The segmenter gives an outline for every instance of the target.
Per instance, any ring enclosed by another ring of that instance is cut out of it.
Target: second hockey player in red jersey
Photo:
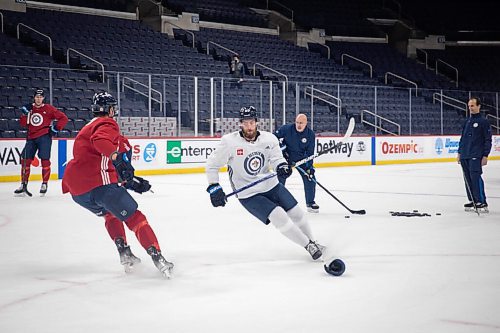
[[[21,107],[23,114],[20,119],[20,125],[27,128],[27,137],[26,144],[21,154],[21,186],[13,192],[19,197],[25,194],[32,195],[27,189],[31,164],[37,152],[41,161],[42,171],[42,184],[40,190],[40,194],[44,196],[47,191],[51,170],[51,164],[50,159],[52,143],[52,136],[57,134],[57,132],[64,128],[68,121],[68,117],[52,105],[44,103],[44,91],[41,89],[37,89],[34,95],[34,102]],[[55,120],[57,124],[52,123]]]
[[[117,112],[115,99],[107,91],[93,95],[93,112],[95,117],[81,129],[75,140],[73,150],[73,158],[67,165],[62,181],[63,193],[70,193],[74,201],[95,214],[104,217],[106,229],[116,245],[120,256],[120,260],[127,272],[140,261],[131,251],[127,243],[123,222],[132,230],[143,247],[151,257],[155,265],[165,277],[170,277],[174,265],[165,259],[161,253],[157,238],[146,217],[138,208],[138,204],[128,192],[127,188],[139,193],[149,191],[151,187],[148,181],[134,175],[134,169],[131,164],[131,150],[127,139],[120,134],[119,127],[113,118]]]

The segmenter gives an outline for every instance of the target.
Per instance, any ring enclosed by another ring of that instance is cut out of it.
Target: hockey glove
[[[150,190],[151,188],[149,181],[141,177],[136,176],[135,175],[131,181],[127,181],[124,185],[125,188],[141,194]]]
[[[32,104],[27,104],[25,105],[20,108],[24,115],[28,115],[32,109]]]
[[[131,181],[133,178],[135,169],[133,168],[127,155],[125,152],[121,152],[123,153],[117,153],[116,159],[111,161],[112,162],[121,181]]]
[[[210,199],[212,204],[214,207],[225,206],[225,205],[227,201],[226,196],[220,184],[219,183],[215,183],[208,186],[207,191],[210,195]]]
[[[52,136],[57,136],[57,135],[59,132],[54,125],[51,125],[49,130],[49,134]]]
[[[292,174],[292,169],[288,163],[282,163],[278,165],[276,169],[276,174],[277,172],[278,177],[287,178]]]
[[[305,171],[305,175],[308,179],[310,182],[313,178],[314,180],[315,169],[313,168],[311,168]]]

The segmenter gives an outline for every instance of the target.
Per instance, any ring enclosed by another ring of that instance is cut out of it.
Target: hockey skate
[[[147,249],[147,252],[151,257],[154,263],[157,268],[165,278],[169,279],[172,277],[173,267],[174,269],[174,264],[166,260],[158,250],[153,246],[152,246]]]
[[[489,213],[488,206],[486,203],[476,203],[475,206],[473,202],[468,202],[470,203],[464,204],[464,210],[467,212],[475,212],[477,211],[479,213]]]
[[[14,191],[15,196],[22,197],[26,196],[26,195],[30,197],[33,195],[28,191],[27,187],[27,183],[21,183],[20,187]]]
[[[134,265],[141,263],[141,262],[140,258],[136,257],[131,251],[130,246],[126,245],[124,240],[122,238],[118,238],[114,240],[119,253],[120,258],[120,262],[124,267],[126,273],[130,273],[133,271]]]
[[[488,204],[484,203],[476,203],[476,208],[479,213],[489,213],[488,206]]]
[[[305,247],[306,251],[307,250],[311,256],[313,260],[318,260],[322,255],[322,249],[326,248],[325,247],[314,242],[310,240],[308,244]]]
[[[311,213],[319,213],[319,207],[315,202],[311,203],[313,204],[307,205],[307,211]]]
[[[41,185],[40,192],[40,196],[45,196],[46,192],[47,194],[48,184],[46,183],[42,183]]]
[[[475,211],[474,203],[471,200],[471,202],[464,204],[464,210],[467,212]]]

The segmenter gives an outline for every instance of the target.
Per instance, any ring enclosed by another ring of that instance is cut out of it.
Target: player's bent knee
[[[126,220],[125,223],[130,230],[134,232],[136,232],[141,228],[148,224],[147,218],[145,216],[140,210],[136,210],[135,213]]]

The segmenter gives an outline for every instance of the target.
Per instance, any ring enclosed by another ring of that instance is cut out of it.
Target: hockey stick
[[[24,152],[24,158],[22,158],[21,182],[22,186],[24,186],[23,192],[19,193],[20,195],[24,193],[30,197],[32,197],[32,193],[27,189],[28,180],[29,180],[27,176],[25,184],[23,180],[26,175],[26,169],[27,149],[29,137],[29,129],[30,121],[32,113],[31,109],[28,114],[29,115],[26,115],[27,119],[26,126],[26,137],[25,146],[23,150]]]
[[[351,136],[355,126],[354,118],[350,118],[349,124],[345,134],[341,140],[337,143],[326,150],[320,152],[303,159],[294,163],[293,167],[297,167],[322,155],[328,153],[332,151],[337,147],[341,145],[343,141]],[[273,177],[277,175],[276,173],[272,173],[256,181],[248,184],[230,193],[225,196],[226,200],[231,196],[241,192]]]
[[[320,183],[314,178],[316,177],[309,176],[302,168],[298,167],[296,167],[297,170],[303,174],[303,175],[308,176],[309,180],[313,181],[329,194],[332,197],[345,208],[352,214],[363,215],[367,213],[364,209],[360,210],[353,210],[349,208],[340,200],[333,194]]]
[[[462,165],[460,165],[461,169],[462,169],[462,173],[463,177],[468,193],[472,199],[472,201],[475,211],[476,212],[479,217],[480,215],[480,213],[478,209],[474,200],[474,198],[468,182],[466,178],[465,172]]]

